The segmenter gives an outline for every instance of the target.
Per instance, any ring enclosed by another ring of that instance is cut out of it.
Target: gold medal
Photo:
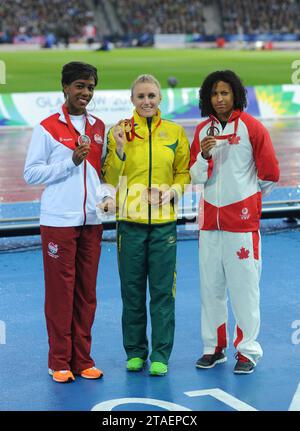
[[[131,132],[131,124],[127,121],[125,119],[124,124],[124,129],[125,133],[127,133]]]

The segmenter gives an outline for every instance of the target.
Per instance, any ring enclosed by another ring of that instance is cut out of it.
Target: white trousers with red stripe
[[[223,231],[207,231],[201,230],[199,237],[200,289],[201,295],[201,328],[204,350],[203,354],[211,354],[226,348],[229,340],[227,326],[228,315],[227,306],[227,290],[228,290],[233,313],[236,321],[234,339],[234,345],[236,350],[256,364],[263,354],[260,344],[256,340],[259,333],[260,323],[260,303],[259,284],[261,269],[261,249],[259,232],[247,232],[239,233]]]

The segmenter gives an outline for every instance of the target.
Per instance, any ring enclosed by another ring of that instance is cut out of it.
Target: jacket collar
[[[134,110],[133,116],[134,120],[134,124],[136,124],[143,128],[145,127],[146,129],[147,125],[147,119],[146,117],[142,117],[138,114],[136,110]],[[161,120],[161,112],[158,108],[156,115],[155,115],[152,117],[151,130],[155,129],[159,124]]]
[[[238,108],[231,113],[231,114],[227,122],[229,123],[234,121],[241,116],[241,112]],[[213,114],[209,115],[210,119],[218,123],[220,123],[220,119],[219,121]]]
[[[67,122],[64,114],[62,110],[62,107],[60,107],[58,111],[59,115],[59,120],[64,123],[67,124]],[[91,126],[95,124],[96,120],[93,116],[86,111],[87,113],[86,118],[87,116],[87,121],[89,122]]]

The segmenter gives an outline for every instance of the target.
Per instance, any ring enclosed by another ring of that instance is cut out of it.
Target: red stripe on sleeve
[[[268,131],[262,123],[247,113],[243,112],[241,115],[241,120],[245,123],[248,130],[249,136],[250,141],[253,149],[253,154],[255,161],[257,169],[257,175],[260,180],[267,181],[278,182],[279,178],[279,166],[270,136]]]

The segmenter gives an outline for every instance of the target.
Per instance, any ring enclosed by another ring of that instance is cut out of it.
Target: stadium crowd
[[[192,1],[188,0],[153,0],[150,5],[148,0],[113,0],[115,10],[125,32],[131,34],[135,34],[147,32],[152,34],[159,33],[163,34],[168,33],[204,33],[204,26],[203,5],[209,2],[208,0],[196,0]]]
[[[4,2],[0,2],[0,29],[2,41],[8,42],[13,42],[15,38],[21,41],[26,41],[28,38],[40,36],[52,32],[59,38],[72,37],[78,37],[81,35],[83,26],[90,20],[93,14],[85,0],[67,0],[63,1],[59,0],[7,0]]]
[[[278,32],[285,33],[294,33],[299,32],[299,23],[300,25],[299,14],[300,4],[299,0],[257,0],[251,3],[251,7],[249,7],[249,0],[237,0],[233,3],[232,0],[223,0],[219,2],[222,18],[224,34],[237,34],[242,32],[250,34],[269,33],[274,33]]]
[[[181,33],[206,35],[204,23],[208,24],[205,19],[203,11],[205,6],[212,5],[218,9],[222,26],[223,35],[238,34],[253,34],[275,32],[299,34],[300,22],[299,14],[300,6],[300,0],[258,0],[249,4],[249,0],[199,0],[151,0],[110,0],[124,35],[128,36]],[[94,8],[105,9],[102,0],[64,0],[7,0],[0,3],[0,43],[25,42],[34,37],[44,36],[48,38],[52,36],[54,43],[61,41],[68,45],[70,39],[77,40],[84,36],[87,31],[89,25],[94,25]],[[101,38],[101,34],[97,34],[93,39]],[[90,35],[85,38],[91,40]],[[118,33],[116,37],[121,37]]]

